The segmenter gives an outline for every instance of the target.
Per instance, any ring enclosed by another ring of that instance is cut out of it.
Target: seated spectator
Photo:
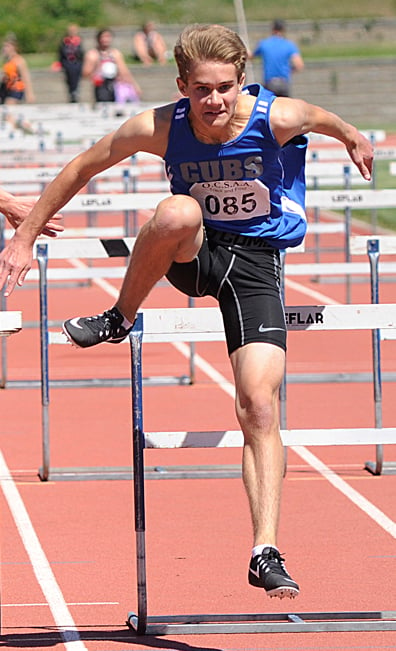
[[[156,30],[153,22],[150,21],[143,24],[142,29],[135,34],[134,41],[134,48],[137,59],[141,61],[145,65],[150,65],[156,61],[163,65],[167,62],[166,45],[164,40],[160,33]]]

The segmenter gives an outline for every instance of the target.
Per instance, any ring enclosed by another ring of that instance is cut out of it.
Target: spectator
[[[96,35],[97,46],[87,52],[84,58],[83,69],[82,73],[84,77],[91,79],[94,89],[94,98],[96,102],[116,102],[116,83],[128,84],[133,91],[136,99],[139,99],[142,91],[127,67],[125,60],[121,52],[117,49],[112,47],[113,34],[110,29],[106,28],[100,30]]]
[[[79,34],[79,27],[75,23],[68,26],[67,31],[59,46],[58,55],[59,62],[64,72],[67,89],[70,102],[74,103],[78,101],[78,89],[82,73],[82,69],[84,54],[82,44],[82,40]]]
[[[278,96],[282,96],[286,97],[290,96],[290,85],[292,73],[300,71],[304,68],[304,62],[302,57],[296,44],[285,37],[286,26],[283,21],[276,19],[272,25],[272,33],[270,37],[259,41],[253,53],[253,56],[261,56],[263,65],[263,86]]]
[[[150,65],[156,61],[163,65],[167,63],[166,45],[164,40],[160,33],[156,30],[153,22],[150,21],[143,24],[141,30],[136,33],[134,39],[134,48],[137,59],[141,61],[145,65]]]
[[[24,58],[19,53],[18,43],[15,34],[10,34],[5,37],[2,50],[5,61],[2,67],[1,96],[1,103],[8,104],[16,104],[25,100],[30,103],[35,101],[28,67]]]

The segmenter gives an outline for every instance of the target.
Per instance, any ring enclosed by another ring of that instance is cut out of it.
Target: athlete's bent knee
[[[154,219],[157,227],[164,235],[182,231],[195,230],[199,229],[202,223],[202,213],[199,205],[197,201],[191,197],[183,195],[175,195],[161,201],[158,205],[153,219]]]

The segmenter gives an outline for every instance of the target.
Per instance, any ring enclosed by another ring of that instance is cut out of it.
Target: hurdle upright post
[[[315,245],[314,243],[315,262],[320,262],[320,236],[319,232],[314,232],[314,239]],[[314,223],[319,225],[320,217],[320,210],[318,206],[315,206],[313,210],[314,210]],[[313,190],[319,190],[318,176],[315,176],[313,180]],[[312,157],[312,161],[317,161],[318,155],[317,157],[317,152],[313,152]]]
[[[144,443],[143,420],[143,406],[142,393],[143,389],[142,368],[143,318],[143,314],[139,313],[129,335],[131,354],[132,404],[133,452],[133,476],[136,547],[137,577],[137,598],[138,602],[137,615],[129,616],[129,621],[138,634],[145,634],[147,625],[147,591],[146,568],[145,521],[144,461],[143,456]]]
[[[286,404],[287,386],[286,369],[286,365],[285,368],[282,380],[279,391],[280,409],[280,425],[281,429],[287,429],[287,415]],[[280,276],[280,288],[283,305],[285,304],[285,265],[286,251],[281,249],[280,254],[281,265]]]
[[[7,381],[7,347],[6,338],[2,336],[1,341],[1,369],[0,388],[5,389]],[[5,245],[5,216],[0,212],[0,251],[2,251]],[[5,311],[7,302],[4,293],[4,288],[2,288],[1,293],[0,307],[1,311]]]
[[[371,210],[371,225],[375,234],[377,231],[377,210],[374,206]],[[377,184],[377,176],[376,161],[375,156],[373,160],[372,171],[372,181],[371,183],[373,188],[376,188]],[[374,147],[376,143],[375,133],[371,131],[370,136],[370,141]]]
[[[350,243],[349,245],[351,230],[351,208],[348,204],[345,208],[345,262],[349,263],[351,261],[350,248]],[[344,166],[345,188],[350,190],[351,184],[351,173],[349,164]],[[345,281],[346,279],[346,303],[349,304],[351,303],[351,279],[349,275],[347,275]]]
[[[37,260],[40,272],[39,279],[40,313],[40,344],[41,366],[41,390],[42,412],[42,466],[39,470],[40,480],[47,481],[49,477],[50,462],[49,453],[50,448],[49,439],[49,371],[48,348],[49,343],[48,328],[48,303],[47,280],[48,252],[48,245],[43,243],[37,243]]]
[[[129,169],[124,169],[122,174],[123,178],[123,189],[124,193],[128,193],[130,190],[130,178]],[[130,227],[129,210],[124,210],[124,235],[129,238],[130,235]],[[134,221],[133,230],[134,235],[136,235],[137,229],[136,224],[137,216],[135,215],[136,211],[133,211],[133,217]]]
[[[381,369],[380,340],[380,330],[375,328],[372,332],[373,379],[374,402],[375,412],[375,425],[378,429],[382,427],[382,392]],[[370,269],[371,302],[374,304],[379,304],[379,283],[378,279],[379,247],[379,239],[369,239],[367,242],[367,251],[369,259]],[[366,468],[375,475],[381,475],[383,466],[383,444],[376,444],[376,462],[366,462]]]
[[[287,359],[286,357],[284,371],[280,387],[279,388],[279,411],[280,429],[287,429],[287,384],[286,369]],[[281,268],[280,273],[280,288],[283,305],[285,305],[285,266],[286,250],[282,249],[280,253]],[[286,446],[284,446],[284,477],[287,473],[288,455],[288,451]]]

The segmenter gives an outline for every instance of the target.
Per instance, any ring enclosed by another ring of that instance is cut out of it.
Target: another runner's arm
[[[271,108],[271,127],[278,142],[282,145],[295,136],[312,132],[318,133],[335,138],[344,144],[351,159],[358,168],[364,179],[370,180],[371,176],[374,151],[371,142],[354,126],[344,121],[341,117],[318,106],[313,105],[301,100],[286,98],[276,98]]]

